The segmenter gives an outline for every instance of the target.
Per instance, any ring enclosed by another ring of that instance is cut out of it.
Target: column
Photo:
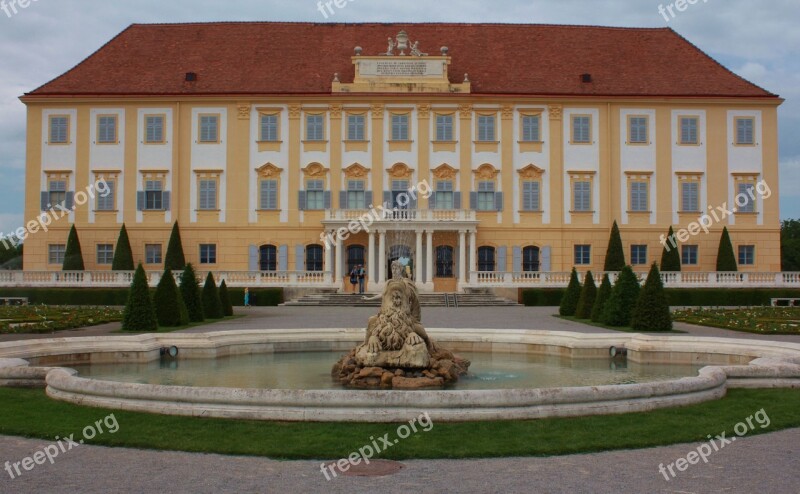
[[[375,244],[374,240],[375,235],[374,231],[369,231],[368,238],[368,246],[367,269],[368,283],[370,287],[376,282],[375,276],[376,271],[375,266],[377,263],[375,257],[375,250],[374,246]]]
[[[416,252],[414,264],[414,281],[417,283],[422,283],[424,282],[422,274],[422,250],[423,246],[422,237],[422,231],[417,229],[416,234]]]
[[[475,273],[478,269],[477,256],[478,247],[477,246],[476,232],[471,230],[470,235],[470,271]]]
[[[378,283],[386,283],[386,232],[381,231],[378,232],[379,238],[379,265],[378,267],[379,271]]]
[[[426,259],[426,268],[425,283],[432,283],[434,278],[433,265],[433,261],[435,254],[433,250],[433,231],[429,230],[426,233],[426,238],[427,242],[426,249],[427,258]]]
[[[343,242],[341,236],[337,235],[336,238],[335,266],[334,283],[337,287],[341,287],[343,275],[343,269],[342,262],[343,258],[342,254],[343,248]]]
[[[462,286],[467,283],[467,279],[466,275],[467,271],[466,266],[467,261],[466,258],[466,231],[459,231],[459,284]]]
[[[326,250],[325,252],[326,258],[325,263],[326,269],[329,273],[331,283],[335,283],[334,262],[334,246],[329,244],[330,243],[325,243]]]

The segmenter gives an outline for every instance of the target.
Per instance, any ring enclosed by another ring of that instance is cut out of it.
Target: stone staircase
[[[509,306],[520,306],[516,302],[496,296],[488,291],[479,291],[466,293],[419,293],[420,307],[448,307],[452,308],[465,307],[486,307]],[[324,292],[320,293],[309,294],[282,304],[283,306],[298,307],[331,307],[335,306],[346,307],[380,307],[380,301],[363,301],[361,295],[349,293],[341,293]],[[370,297],[375,294],[365,294]]]

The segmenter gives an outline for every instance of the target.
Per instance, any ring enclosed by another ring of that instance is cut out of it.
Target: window
[[[306,140],[311,141],[322,141],[325,139],[324,126],[324,115],[307,115],[306,120]]]
[[[540,181],[523,181],[522,184],[523,188],[522,201],[522,211],[540,211]]]
[[[266,115],[262,114],[260,117],[260,141],[267,142],[274,142],[279,140],[279,135],[278,128],[279,130],[278,115]]]
[[[347,209],[366,209],[366,201],[365,184],[363,180],[348,180],[347,185]]]
[[[278,193],[277,188],[278,184],[277,180],[270,180],[266,179],[260,181],[260,210],[278,210],[277,195]]]
[[[157,144],[164,143],[164,117],[157,115],[145,116],[145,144]]]
[[[48,246],[48,263],[50,264],[59,265],[63,264],[65,255],[66,245],[64,244],[52,244]]]
[[[736,145],[752,145],[755,143],[754,138],[754,132],[755,122],[754,118],[735,118],[736,126]]]
[[[480,181],[478,185],[477,210],[482,211],[492,211],[496,210],[496,206],[495,183],[490,181]]]
[[[69,116],[51,116],[49,120],[49,144],[67,144],[69,137]]]
[[[573,212],[592,212],[591,189],[591,181],[575,181],[573,184]]]
[[[581,265],[591,265],[591,245],[574,245],[574,263],[576,266]]]
[[[485,142],[493,142],[496,140],[495,135],[495,115],[478,115],[478,141]]]
[[[259,252],[259,267],[261,271],[277,271],[278,263],[277,255],[278,251],[276,247],[272,245],[265,245],[260,247]]]
[[[537,142],[541,141],[540,124],[541,120],[539,114],[534,116],[522,116],[522,142]]]
[[[738,247],[738,261],[739,265],[747,266],[751,266],[755,264],[755,245],[743,245]]]
[[[109,265],[113,263],[114,252],[114,248],[113,244],[97,244],[97,265]]]
[[[631,265],[645,265],[648,263],[647,256],[647,250],[648,250],[646,245],[631,245]]]
[[[348,115],[348,122],[347,139],[354,141],[362,141],[366,140],[365,135],[365,117],[362,115]]]
[[[648,143],[648,117],[629,117],[629,144],[644,144]]]
[[[756,213],[755,194],[755,187],[753,183],[742,182],[737,184],[738,195],[735,199],[736,208],[739,213]]]
[[[162,264],[162,244],[145,244],[145,260],[146,264]]]
[[[98,116],[98,129],[97,142],[101,144],[117,144],[117,116]]]
[[[145,199],[144,210],[163,210],[163,193],[162,189],[163,185],[161,180],[146,180],[145,183],[145,193],[144,191]]]
[[[645,212],[649,211],[649,207],[648,192],[649,186],[648,182],[640,182],[630,182],[630,207],[632,212]]]
[[[682,245],[681,248],[681,263],[684,265],[698,265],[698,246],[694,245]]]
[[[530,246],[524,248],[522,252],[522,268],[524,272],[538,272],[540,268],[540,250],[538,247]]]
[[[347,274],[351,273],[353,270],[359,266],[365,266],[365,247],[358,245],[353,245],[348,247],[347,248]],[[366,269],[365,272],[366,275]]]
[[[216,115],[200,115],[200,132],[199,141],[202,143],[215,143],[219,142],[219,130],[218,126],[219,122],[219,117]]]
[[[409,120],[408,115],[392,115],[391,126],[392,124],[392,131],[391,135],[392,140],[397,141],[405,141],[409,140]]]
[[[573,116],[572,119],[572,143],[585,144],[591,143],[591,116]]]
[[[115,191],[115,187],[116,183],[112,180],[105,180],[106,186],[106,190],[105,195],[99,193],[97,196],[96,211],[114,211],[116,208]]]
[[[200,264],[217,264],[217,248],[216,244],[200,244]]]
[[[700,212],[699,199],[699,182],[681,182],[681,212]]]
[[[321,210],[325,209],[324,204],[324,182],[321,180],[307,180],[306,201],[306,210]]]
[[[217,210],[217,180],[213,179],[201,179],[199,182],[199,206],[198,204],[200,210]]]
[[[67,186],[67,180],[51,180],[49,183],[48,200],[51,207],[59,205],[66,207]]]
[[[453,141],[453,115],[436,115],[436,141]]]
[[[306,270],[308,271],[319,272],[323,271],[323,250],[322,246],[316,245],[309,245],[306,250]]]
[[[436,249],[436,277],[441,278],[452,278],[454,275],[454,249],[450,246],[438,246]]]
[[[478,252],[478,270],[482,272],[491,272],[495,271],[495,248],[486,246],[484,247],[479,247]]]
[[[680,117],[680,143],[683,145],[695,145],[699,143],[698,130],[698,117]]]
[[[455,208],[454,201],[454,185],[452,181],[448,180],[441,180],[436,182],[435,203],[435,208],[441,210],[451,210]]]
[[[411,200],[409,192],[409,182],[405,180],[393,180],[391,193],[392,199],[392,204],[394,209],[409,209]]]

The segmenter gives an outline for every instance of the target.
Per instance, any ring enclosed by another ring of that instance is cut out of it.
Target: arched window
[[[277,248],[272,245],[262,245],[259,250],[259,265],[261,271],[277,271]]]
[[[540,269],[540,250],[538,247],[530,246],[523,249],[522,267],[524,272],[538,272]]]
[[[365,265],[365,248],[360,245],[352,245],[347,248],[347,274],[351,273],[353,269],[360,265],[363,266]]]
[[[495,271],[495,248],[488,246],[478,247],[478,270],[482,272],[491,272]]]
[[[306,270],[311,271],[320,272],[324,270],[323,255],[323,247],[319,245],[309,245],[306,249]]]
[[[454,250],[452,246],[438,246],[436,249],[436,277],[443,278],[453,278]]]

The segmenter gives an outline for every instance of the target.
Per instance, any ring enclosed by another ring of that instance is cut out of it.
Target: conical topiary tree
[[[174,224],[169,241],[166,254],[164,268],[172,271],[181,270],[185,268],[186,264],[178,223],[177,220]]]
[[[203,322],[204,318],[199,285],[197,280],[197,276],[192,265],[187,263],[182,273],[180,280],[180,290],[188,315],[190,322]]]
[[[733,249],[731,240],[726,226],[724,227],[720,241],[717,258],[716,270],[719,272],[738,272],[738,264]]]
[[[62,271],[83,271],[85,268],[80,243],[75,225],[73,224],[70,230],[65,250],[64,259],[62,267]]]
[[[568,286],[563,296],[560,307],[559,312],[561,316],[574,316],[576,312],[581,293],[582,288],[578,278],[577,272],[575,268],[573,268]]]
[[[625,266],[620,273],[609,298],[604,307],[603,322],[609,326],[618,327],[624,327],[630,325],[632,313],[638,299],[640,290],[638,279],[630,266]]]
[[[605,274],[603,278],[595,299],[591,314],[591,318],[592,322],[602,322],[604,310],[606,304],[611,295],[612,287],[608,274]]]
[[[151,298],[146,274],[140,263],[136,270],[123,316],[122,328],[126,331],[158,331],[158,322]]]
[[[233,308],[228,291],[228,289],[225,281],[223,280],[219,288],[219,296],[223,311],[223,315],[227,317],[233,316]]]
[[[202,303],[204,315],[207,319],[220,319],[224,317],[223,311],[219,295],[218,287],[217,287],[212,273],[209,272],[202,290]]]
[[[154,303],[158,322],[161,327],[176,327],[188,325],[188,313],[178,288],[171,271],[165,270],[155,292]]]
[[[620,232],[616,221],[613,222],[611,233],[605,259],[604,270],[607,272],[617,272],[622,270],[626,265],[622,242]]]
[[[583,286],[575,315],[578,319],[590,319],[597,292],[597,288],[591,271],[589,271],[584,280]]]
[[[670,308],[659,271],[657,265],[653,263],[644,286],[641,292],[632,316],[631,325],[632,329],[639,331],[671,331],[673,327],[671,317]]]
[[[661,267],[660,271],[665,272],[681,272],[681,258],[678,249],[678,244],[676,240],[674,246],[671,242],[675,240],[673,228],[670,225],[667,237],[667,241],[662,252],[661,263]]]
[[[125,224],[123,224],[120,230],[116,246],[112,263],[112,271],[132,271],[135,269],[132,251],[128,235]]]

